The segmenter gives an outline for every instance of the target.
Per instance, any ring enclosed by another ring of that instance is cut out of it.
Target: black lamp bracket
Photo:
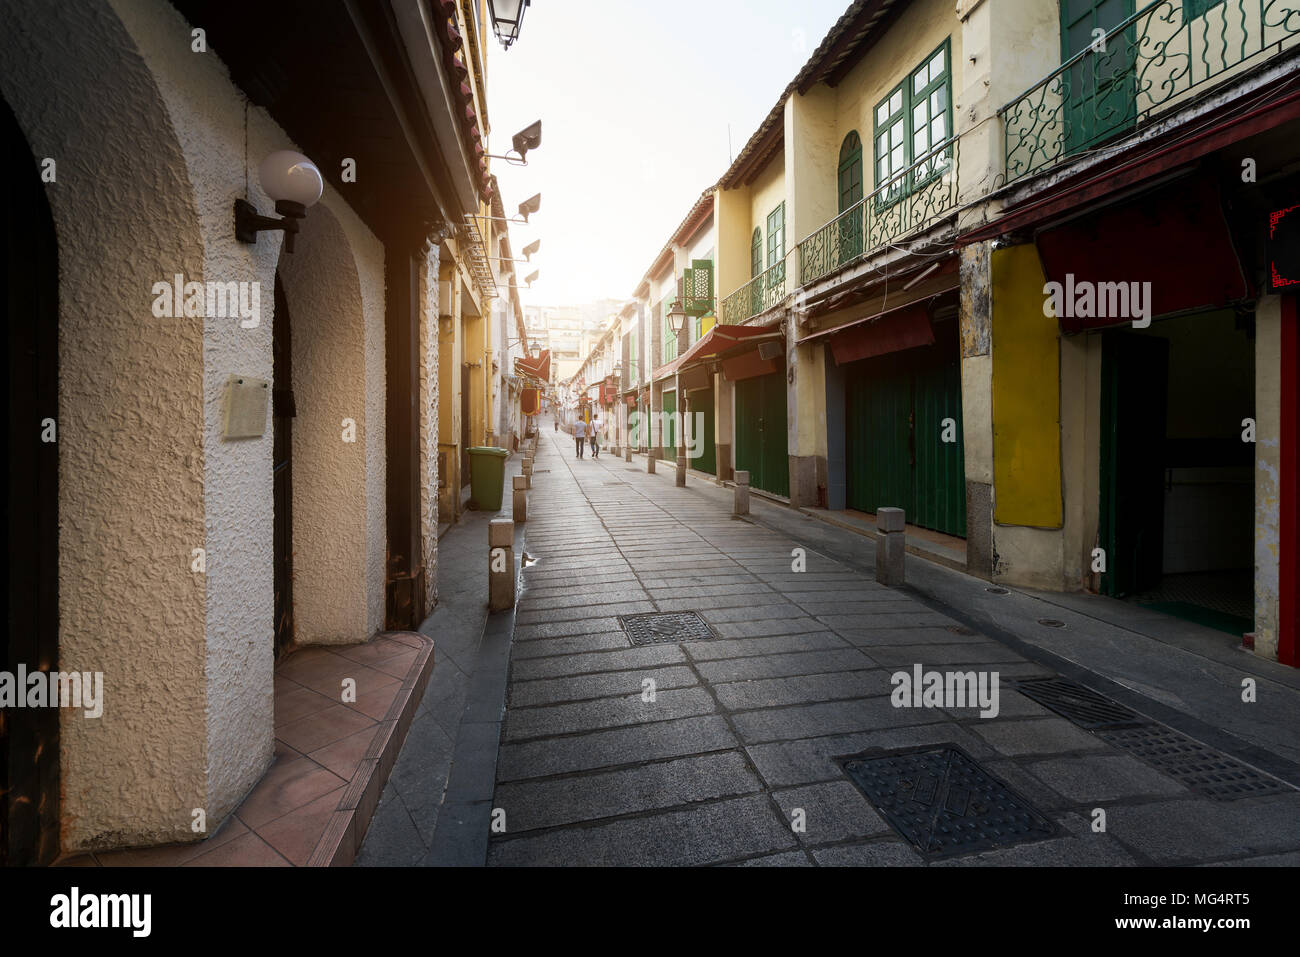
[[[306,208],[303,204],[287,200],[280,200],[275,203],[275,208],[282,218],[267,217],[259,214],[254,206],[245,200],[236,199],[234,207],[235,213],[235,235],[239,241],[251,244],[257,242],[257,232],[269,230],[281,230],[285,232],[285,250],[291,254],[294,250],[294,239],[300,228],[300,220],[306,216]]]

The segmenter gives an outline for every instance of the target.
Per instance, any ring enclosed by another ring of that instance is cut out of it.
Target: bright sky
[[[541,238],[541,252],[519,270],[520,279],[539,268],[541,278],[520,295],[526,305],[578,304],[602,297],[628,298],[647,267],[704,189],[713,186],[848,4],[845,0],[534,0],[524,18],[519,40],[507,51],[491,36],[487,69],[492,153],[504,155],[514,134],[539,118],[543,121],[543,143],[523,168],[492,160],[509,216],[521,201],[540,191],[543,205],[529,224],[510,226],[513,250]]]

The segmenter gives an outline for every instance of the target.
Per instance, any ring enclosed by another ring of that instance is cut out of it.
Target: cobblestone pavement
[[[489,865],[922,865],[1113,865],[1221,862],[1300,864],[1300,791],[1228,801],[1211,800],[1011,689],[1008,680],[1053,672],[863,573],[808,550],[805,571],[791,571],[799,543],[730,513],[716,495],[674,488],[670,467],[647,476],[643,457],[630,464],[608,452],[577,461],[570,437],[542,432],[527,526],[527,551],[536,561],[523,572],[493,805],[505,824],[489,844]],[[923,857],[874,808],[834,759],[866,751],[955,744],[1057,825],[1053,837],[934,861]],[[983,719],[976,708],[899,708],[892,706],[890,676],[918,664],[926,669],[998,671],[1002,682],[999,715]],[[705,640],[634,647],[620,626],[620,614],[698,611],[716,635]],[[1093,831],[1096,808],[1106,810],[1105,832]]]

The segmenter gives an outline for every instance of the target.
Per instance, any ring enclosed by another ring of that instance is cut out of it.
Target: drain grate
[[[1199,793],[1218,800],[1232,800],[1245,797],[1289,792],[1293,789],[1288,785],[1178,732],[1157,723],[1136,728],[1103,730],[1096,733],[1106,741],[1129,752]]]
[[[1016,685],[1017,690],[1112,745],[1129,753],[1194,791],[1217,800],[1232,800],[1252,796],[1291,792],[1292,786],[1181,733],[1130,710],[1095,691],[1061,677],[1020,680]]]
[[[1084,686],[1060,677],[1022,679],[1016,683],[1016,690],[1085,729],[1093,730],[1131,726],[1145,723],[1146,719],[1106,697]]]
[[[839,760],[849,777],[894,829],[928,858],[936,859],[1047,839],[1060,833],[1056,825],[1003,783],[991,775],[957,746],[947,745],[936,748],[909,749],[875,754],[868,752]]]
[[[682,613],[654,613],[620,616],[619,620],[624,630],[634,645],[660,644],[714,638],[713,633],[706,622],[695,612]]]

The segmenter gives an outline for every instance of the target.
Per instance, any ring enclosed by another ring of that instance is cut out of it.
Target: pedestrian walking
[[[594,458],[599,458],[599,436],[603,426],[602,422],[598,417],[590,423],[590,445]]]
[[[573,432],[576,442],[576,454],[578,458],[584,458],[584,446],[587,426],[583,419],[578,418],[575,423]]]

